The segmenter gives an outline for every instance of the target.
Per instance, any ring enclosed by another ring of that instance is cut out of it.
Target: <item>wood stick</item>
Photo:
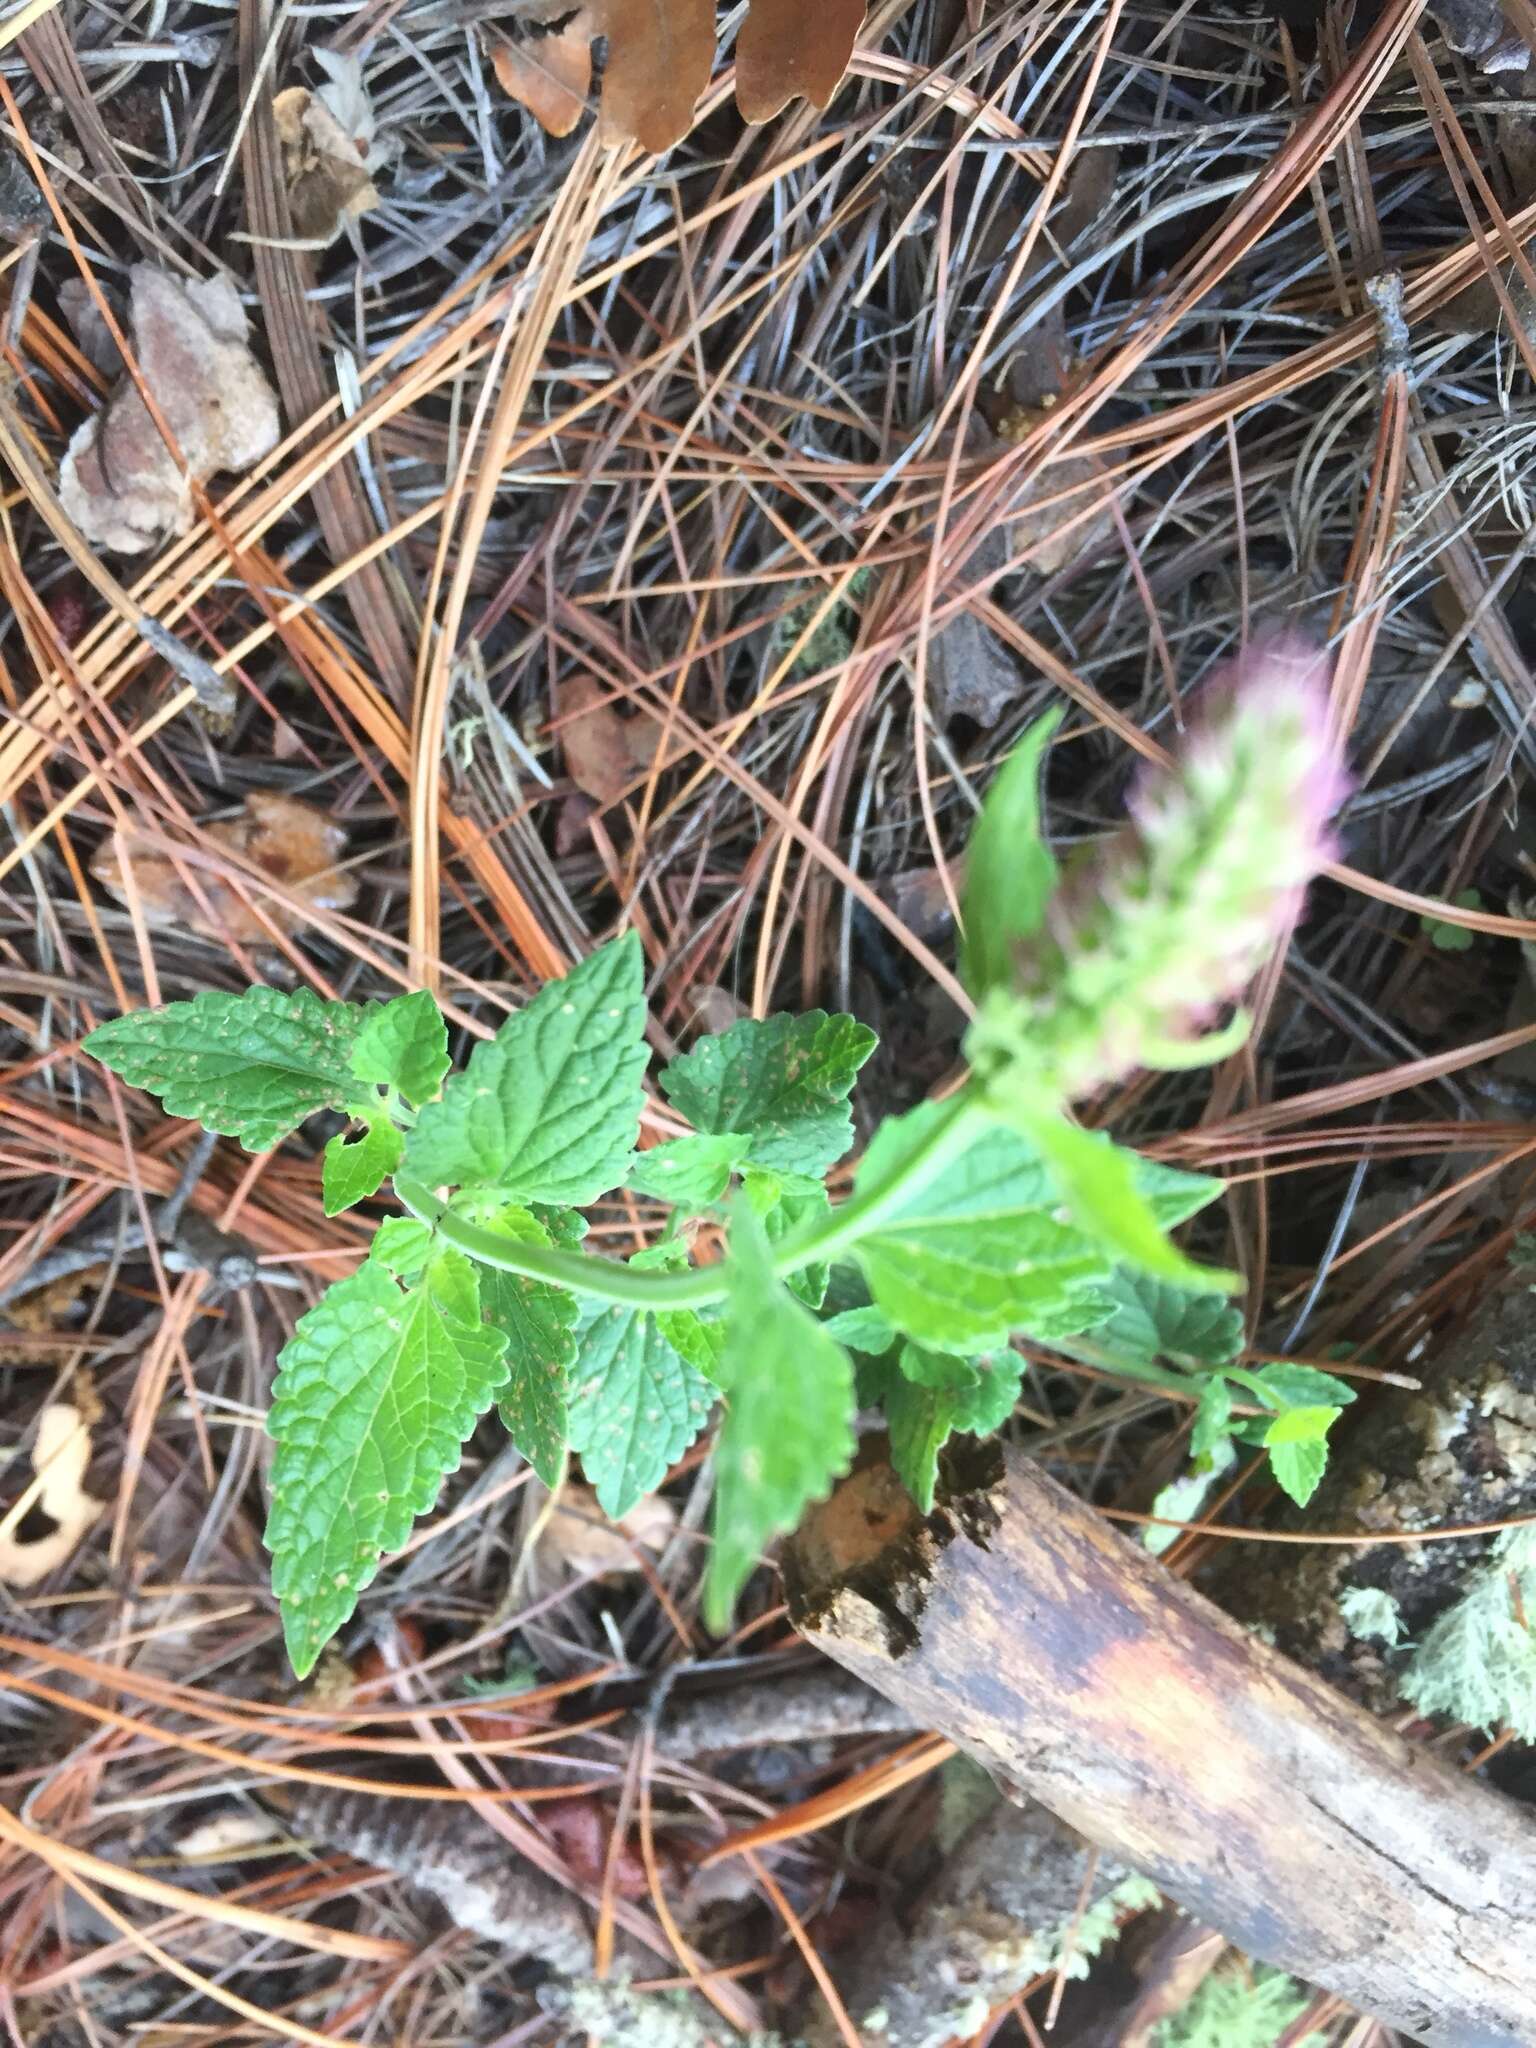
[[[810,1642],[987,1766],[1007,1791],[1037,1800],[1117,1859],[1145,1871],[1171,1899],[1258,1958],[1278,1965],[1436,2048],[1536,2048],[1536,1975],[1530,1947],[1536,1916],[1536,1824],[1516,1806],[1408,1743],[1229,1619],[1022,1455],[990,1444],[957,1454],[932,1515],[921,1517],[883,1462],[863,1462],[799,1530],[785,1563],[793,1620]]]

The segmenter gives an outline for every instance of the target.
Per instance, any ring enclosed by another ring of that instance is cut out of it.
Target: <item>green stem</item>
[[[394,1180],[395,1194],[409,1214],[435,1231],[441,1241],[480,1263],[592,1297],[624,1305],[661,1310],[707,1307],[722,1301],[729,1290],[725,1268],[718,1265],[675,1274],[638,1270],[613,1260],[517,1241],[465,1220],[420,1182],[403,1177]],[[830,1259],[868,1233],[882,1218],[926,1186],[993,1121],[984,1105],[967,1088],[951,1099],[919,1145],[898,1162],[886,1177],[774,1246],[772,1268],[781,1277]]]

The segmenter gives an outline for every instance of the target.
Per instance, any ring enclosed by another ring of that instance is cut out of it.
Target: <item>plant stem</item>
[[[477,1262],[581,1294],[624,1305],[661,1310],[707,1307],[724,1300],[729,1288],[724,1266],[702,1267],[682,1274],[638,1270],[613,1260],[518,1241],[467,1221],[421,1183],[403,1176],[394,1182],[396,1196],[410,1215],[434,1230],[441,1241]],[[859,1240],[886,1216],[929,1184],[990,1125],[991,1115],[968,1087],[951,1099],[920,1142],[884,1178],[773,1247],[772,1269],[781,1277],[830,1259]]]

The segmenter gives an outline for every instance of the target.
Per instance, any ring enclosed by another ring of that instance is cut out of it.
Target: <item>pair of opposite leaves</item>
[[[689,131],[697,102],[709,84],[716,46],[715,0],[582,0],[573,9],[566,0],[542,0],[538,11],[525,15],[516,38],[497,36],[490,53],[500,85],[555,135],[569,134],[581,118],[591,86],[591,44],[605,36],[609,47],[600,113],[606,140],[633,141],[654,153],[669,148]],[[752,0],[736,44],[736,95],[741,114],[750,122],[767,121],[798,95],[824,108],[845,71],[865,10],[865,0]]]

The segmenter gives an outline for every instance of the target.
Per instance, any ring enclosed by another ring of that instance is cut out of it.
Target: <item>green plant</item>
[[[926,1509],[947,1436],[999,1428],[1018,1396],[1017,1333],[1072,1348],[1197,1402],[1196,1456],[1232,1434],[1264,1443],[1281,1484],[1304,1499],[1325,1459],[1324,1437],[1349,1389],[1304,1366],[1241,1367],[1233,1276],[1192,1264],[1166,1234],[1216,1197],[1220,1184],[1140,1158],[1070,1120],[1068,1102],[1139,1065],[1187,1066],[1239,1043],[1244,1019],[1201,1037],[1204,1020],[1258,968],[1326,850],[1325,820],[1340,783],[1320,724],[1320,666],[1279,648],[1257,662],[1186,750],[1181,771],[1147,785],[1123,838],[1063,881],[1038,829],[1039,763],[1054,724],[1037,727],[998,776],[971,846],[962,970],[977,1001],[969,1079],[952,1097],[882,1122],[856,1168],[849,1198],[833,1206],[825,1176],[853,1144],[850,1092],[875,1036],[852,1018],[820,1014],[741,1022],[670,1063],[658,1083],[693,1133],[637,1152],[647,1054],[639,940],[618,937],[541,992],[451,1074],[446,1024],[427,992],[360,1006],[262,987],[126,1014],[91,1033],[86,1048],[130,1084],[254,1150],[274,1146],[318,1111],[348,1119],[323,1149],[321,1186],[331,1214],[392,1188],[404,1212],[380,1222],[364,1263],[301,1318],[282,1354],[268,1425],[276,1442],[267,1540],[292,1663],[302,1676],[416,1517],[430,1508],[477,1420],[493,1406],[540,1477],[553,1486],[574,1450],[607,1513],[622,1517],[698,1437],[718,1400],[715,1542],[704,1597],[718,1629],[761,1552],[851,1461],[859,1402],[883,1406],[899,1473]],[[622,1186],[671,1205],[659,1242],[623,1262],[586,1253],[580,1211]],[[726,1260],[700,1267],[690,1248],[700,1218],[728,1224]],[[842,1268],[837,1313],[824,1312],[832,1267]]]

